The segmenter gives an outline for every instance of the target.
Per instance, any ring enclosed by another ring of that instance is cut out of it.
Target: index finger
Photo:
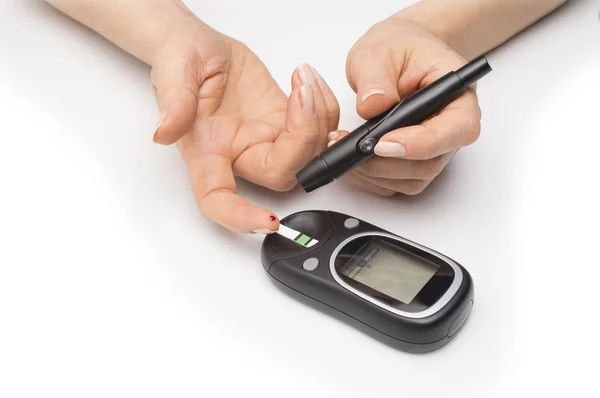
[[[180,150],[187,167],[191,184],[200,212],[208,219],[215,222],[232,231],[243,233],[260,233],[267,234],[275,232],[279,229],[279,220],[270,210],[253,205],[238,195],[236,191],[236,186],[230,158],[227,153],[212,148],[211,152],[196,143],[190,142],[191,138],[184,136],[180,145]]]

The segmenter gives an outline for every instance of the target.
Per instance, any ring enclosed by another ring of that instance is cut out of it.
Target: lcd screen
[[[410,254],[404,251],[390,243],[376,238],[368,240],[341,270],[342,274],[375,290],[406,304],[410,304],[422,289],[438,270],[439,266]]]

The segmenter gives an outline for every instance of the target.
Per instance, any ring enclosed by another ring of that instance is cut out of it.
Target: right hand
[[[190,18],[172,27],[167,35],[153,62],[152,79],[162,117],[155,134],[155,142],[168,145],[176,142],[188,169],[190,180],[200,211],[204,216],[233,231],[244,233],[272,233],[279,229],[279,220],[270,210],[253,205],[236,194],[235,174],[249,181],[277,191],[289,190],[297,184],[295,174],[317,154],[325,148],[328,132],[336,129],[339,119],[339,106],[331,90],[315,70],[305,64],[292,74],[292,91],[289,98],[284,94],[261,61],[244,44],[217,32],[190,15]]]
[[[375,25],[352,47],[347,59],[347,74],[350,85],[357,94],[357,113],[366,120],[372,118],[387,110],[403,98],[465,64],[466,60],[430,31],[427,27],[404,18],[401,12]],[[445,167],[459,148],[472,144],[479,136],[481,115],[474,85],[468,88],[467,92],[447,106],[441,112],[420,125],[398,129],[384,135],[375,148],[375,156],[349,173],[346,178],[363,189],[387,196],[399,193],[414,195],[422,192]],[[330,134],[330,145],[347,135],[347,131],[337,131]]]

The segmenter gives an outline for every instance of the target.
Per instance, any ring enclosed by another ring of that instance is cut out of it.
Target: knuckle
[[[407,180],[404,187],[402,190],[403,193],[407,195],[412,196],[417,195],[423,192],[427,185],[427,182],[423,180]]]
[[[266,187],[274,191],[279,192],[286,192],[292,190],[296,185],[296,179],[291,176],[276,172],[271,171],[266,173]]]
[[[444,156],[440,156],[427,160],[421,163],[418,167],[421,170],[417,173],[419,177],[426,180],[431,180],[438,176],[444,168],[445,164],[445,160]]]
[[[379,66],[388,62],[394,63],[393,51],[389,47],[375,43],[371,43],[370,41],[363,38],[356,43],[351,49],[347,58],[346,69],[346,76],[355,90],[361,81],[367,76],[373,74],[365,72],[377,72],[373,69],[375,64]]]
[[[478,140],[480,136],[481,124],[481,118],[477,115],[471,115],[465,118],[465,126],[463,131],[465,144],[469,145],[473,143]]]
[[[479,116],[474,119],[474,120],[472,124],[472,143],[478,140],[480,136],[481,132],[481,117]]]
[[[428,127],[419,138],[419,142],[416,146],[416,151],[418,152],[418,156],[422,159],[431,159],[434,155],[438,143],[433,137],[438,137],[438,132],[430,127]]]
[[[358,167],[359,170],[363,173],[371,177],[375,177],[379,176],[379,168],[376,162],[371,161],[367,161]]]
[[[322,107],[317,108],[315,112],[319,120],[324,120],[329,118],[329,113],[327,109],[325,104],[323,104]]]
[[[380,189],[378,190],[377,190],[376,194],[383,197],[389,197],[394,196],[397,192],[392,190],[386,189]]]

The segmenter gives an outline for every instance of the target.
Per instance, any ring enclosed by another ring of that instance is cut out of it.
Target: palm
[[[177,28],[166,41],[165,48],[159,57],[162,63],[154,66],[153,73],[159,106],[166,108],[167,119],[158,129],[163,141],[177,142],[188,169],[192,185],[201,210],[206,216],[233,230],[246,232],[254,225],[265,225],[269,228],[275,227],[268,211],[251,205],[236,194],[235,175],[257,184],[279,191],[288,190],[296,185],[295,174],[327,143],[327,133],[338,127],[339,107],[332,92],[322,78],[312,68],[305,66],[297,69],[292,76],[292,92],[289,97],[285,95],[257,56],[241,43],[203,27],[193,24]]]
[[[244,46],[236,42],[232,42],[232,64],[226,72],[227,78],[218,80],[218,84],[208,85],[204,94],[208,99],[198,101],[198,121],[189,135],[195,142],[209,138],[218,149],[228,153],[235,173],[255,182],[260,178],[244,166],[245,162],[236,162],[238,159],[256,161],[255,156],[260,156],[263,152],[255,148],[265,143],[274,143],[282,131],[284,131],[287,106],[287,98],[260,60]]]

